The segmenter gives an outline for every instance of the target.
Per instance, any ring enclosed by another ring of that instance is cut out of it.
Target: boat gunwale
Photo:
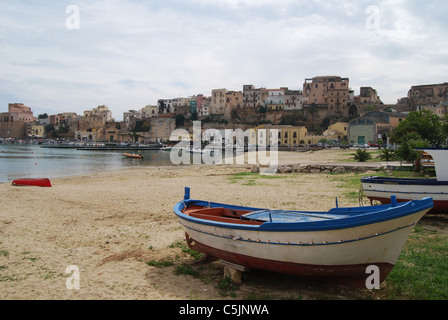
[[[410,185],[433,186],[448,186],[448,181],[441,181],[434,179],[404,178],[385,177],[375,176],[365,177],[361,178],[361,183],[384,184]]]
[[[226,222],[213,221],[192,217],[182,212],[183,208],[188,204],[192,204],[213,207],[217,206],[231,209],[242,210],[266,210],[268,209],[251,208],[199,200],[189,199],[185,199],[177,203],[174,208],[174,212],[179,218],[193,223],[231,229],[273,232],[283,231],[288,232],[300,232],[327,231],[345,229],[364,226],[393,220],[415,214],[432,208],[434,204],[432,198],[425,198],[420,200],[415,200],[403,203],[397,203],[393,205],[387,205],[366,207],[366,210],[349,210],[345,212],[349,217],[319,221],[295,222],[265,222],[260,225],[245,225]],[[342,211],[345,208],[339,208],[338,212]],[[321,212],[327,214],[332,211],[327,212]]]

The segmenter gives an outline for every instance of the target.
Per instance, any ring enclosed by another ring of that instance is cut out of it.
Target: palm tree
[[[380,155],[380,159],[385,161],[389,161],[395,158],[395,153],[389,149],[384,149]]]
[[[362,149],[358,149],[356,153],[354,155],[354,160],[358,161],[359,162],[365,162],[370,159],[372,158],[371,154],[366,151],[367,150]]]

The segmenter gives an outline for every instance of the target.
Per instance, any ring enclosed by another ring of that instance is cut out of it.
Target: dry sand
[[[217,285],[223,277],[223,269],[217,262],[200,266],[194,265],[191,256],[183,252],[176,244],[184,242],[184,232],[173,213],[173,207],[183,196],[185,186],[191,187],[192,198],[242,205],[274,208],[323,210],[333,208],[337,196],[340,205],[355,206],[354,199],[345,198],[346,189],[341,188],[341,181],[324,174],[289,174],[277,179],[258,177],[235,178],[234,173],[250,172],[251,165],[194,166],[128,169],[82,176],[52,179],[53,188],[13,187],[10,183],[0,184],[0,299],[50,299],[151,299],[155,300],[192,299],[234,299],[259,298],[282,299],[354,299],[371,297],[369,292],[288,276],[256,271],[245,274],[245,280],[234,293],[233,297],[220,295]],[[345,162],[349,157],[350,151],[324,151],[302,153],[281,153],[281,163],[318,163]],[[67,277],[66,268],[73,265],[80,269],[80,290],[68,290],[66,286]],[[199,276],[175,275],[176,265],[190,264],[199,272]],[[173,260],[175,265],[164,267],[148,266],[145,261]]]

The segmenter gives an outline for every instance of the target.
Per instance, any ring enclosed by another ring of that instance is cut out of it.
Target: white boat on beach
[[[416,199],[421,199],[427,197],[432,197],[434,204],[434,208],[429,212],[434,213],[448,213],[448,149],[430,149],[419,149],[426,152],[433,158],[436,171],[437,179],[418,179],[404,178],[382,177],[375,176],[369,177],[365,177],[361,179],[362,187],[365,194],[371,202],[378,201],[383,204],[390,203],[391,196],[396,196],[398,202],[405,202]]]
[[[380,282],[385,279],[394,266],[409,235],[419,220],[433,205],[432,199],[428,198],[399,204],[394,201],[388,205],[351,208],[335,208],[327,212],[291,211],[244,207],[207,201],[190,199],[190,189],[186,187],[184,198],[174,206],[174,211],[184,229],[188,246],[193,250],[205,253],[229,263],[250,268],[303,276],[318,277],[357,287],[366,287],[366,269],[372,266],[378,267]]]

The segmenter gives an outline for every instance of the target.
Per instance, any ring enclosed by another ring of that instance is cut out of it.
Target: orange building
[[[320,76],[309,79],[305,79],[305,83],[303,85],[304,107],[308,107],[312,104],[316,104],[319,108],[326,108],[330,111],[342,112],[345,107],[347,106],[350,100],[349,95],[349,78],[342,78],[338,76]]]

